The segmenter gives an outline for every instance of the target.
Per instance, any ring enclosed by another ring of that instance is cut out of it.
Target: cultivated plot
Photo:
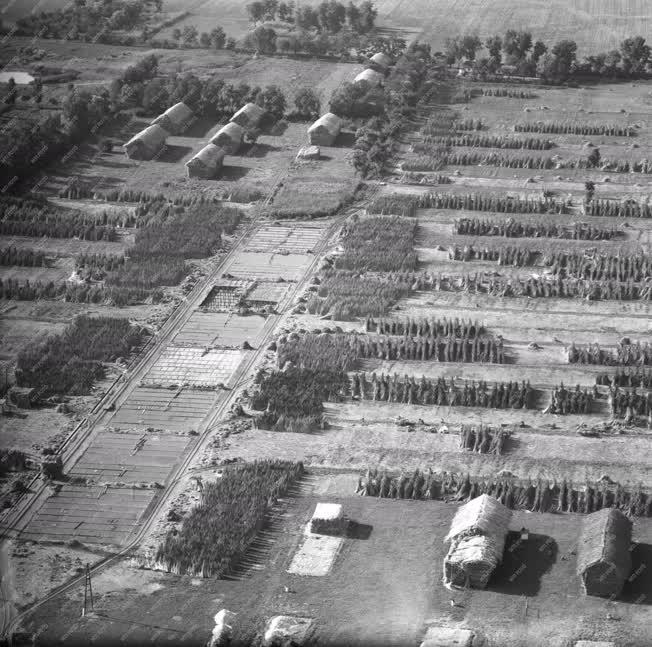
[[[313,259],[312,255],[302,254],[288,254],[282,255],[270,253],[242,252],[236,256],[225,271],[236,277],[266,280],[273,280],[280,279],[288,281],[298,281],[307,269]]]
[[[246,246],[247,251],[286,253],[295,253],[299,254],[312,252],[318,244],[324,232],[324,228],[319,226],[312,227],[306,226],[296,226],[264,225],[253,234]]]
[[[115,544],[124,542],[129,534],[135,530],[138,521],[156,494],[154,489],[117,488],[97,486],[92,487],[64,485],[60,491],[48,499],[29,523],[23,534],[24,538],[39,540],[46,539],[77,539],[84,542],[108,544]]]
[[[244,357],[244,351],[232,350],[212,350],[206,351],[201,348],[172,347],[165,349],[160,357],[145,378],[145,383],[167,385],[214,386],[227,382]]]
[[[214,312],[204,312],[198,311],[193,314],[180,332],[173,338],[173,343],[178,346],[189,345],[194,346],[236,348],[241,347],[244,341],[254,344],[264,327],[266,319],[260,316],[239,316],[228,313]]]
[[[247,294],[247,302],[254,304],[275,304],[280,302],[287,292],[288,286],[282,283],[268,282],[260,282]]]
[[[220,394],[210,390],[206,391],[186,388],[180,389],[172,389],[137,387],[120,407],[110,421],[111,426],[121,428],[139,426],[172,431],[185,431],[196,430],[209,411],[220,398]]]
[[[163,483],[188,444],[189,436],[140,432],[119,433],[104,431],[97,437],[70,471],[70,475],[86,477],[100,483],[113,482],[131,483],[136,482],[156,482]]]
[[[242,295],[246,293],[249,288],[252,284],[251,281],[242,280],[240,281],[230,281],[223,278],[219,283],[214,286],[208,295],[201,304],[201,310],[207,312],[231,312],[237,307]]]

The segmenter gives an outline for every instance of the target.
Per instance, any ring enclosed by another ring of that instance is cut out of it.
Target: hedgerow
[[[119,357],[127,357],[141,342],[144,336],[144,331],[132,326],[126,318],[90,317],[84,315],[75,318],[60,334],[49,335],[24,347],[17,356],[15,373],[17,385],[38,388],[42,394],[63,393],[84,394],[89,392],[94,382],[104,375],[104,362],[113,361]]]
[[[223,577],[229,574],[238,564],[264,524],[266,516],[278,498],[286,494],[291,486],[304,474],[303,464],[276,460],[250,463],[225,470],[221,477],[204,486],[200,504],[190,510],[179,530],[171,530],[159,546],[156,555],[156,561],[169,571],[179,574],[207,577]]]
[[[448,383],[443,377],[432,379],[423,377],[419,379],[406,375],[401,379],[396,373],[392,376],[382,373],[378,375],[374,372],[369,379],[362,371],[351,376],[351,395],[364,400],[392,402],[438,406],[465,406],[486,408],[515,409],[533,409],[533,395],[534,391],[528,382],[495,383],[491,387],[484,381],[465,383],[462,387],[451,378]]]
[[[616,507],[631,516],[652,517],[652,495],[643,491],[641,487],[624,487],[620,484],[609,481],[575,484],[566,480],[552,482],[545,480],[521,481],[511,477],[482,477],[471,479],[470,475],[457,474],[449,472],[439,473],[430,470],[423,472],[418,469],[411,473],[395,476],[373,469],[368,469],[365,478],[358,481],[357,494],[382,498],[428,500],[441,500],[457,502],[467,502],[483,494],[494,497],[508,508],[536,512],[569,512],[586,514],[605,508]]]
[[[542,222],[521,222],[510,219],[506,220],[497,220],[473,218],[462,218],[455,221],[454,230],[456,234],[475,236],[502,236],[515,238],[522,237],[538,237],[583,240],[609,240],[621,234],[615,227],[608,229],[597,227],[583,223],[575,223],[570,227],[554,223]]]
[[[514,130],[517,132],[549,134],[569,134],[585,136],[619,136],[632,137],[636,135],[636,129],[630,126],[623,126],[615,124],[591,124],[572,122],[540,122],[532,122],[518,123],[514,125]]]
[[[353,271],[374,271],[381,272],[416,270],[418,258],[413,248],[417,225],[416,219],[380,216],[359,219],[346,224],[341,233],[340,241],[345,253],[335,258],[335,267],[340,270]]]
[[[549,140],[534,138],[517,139],[500,135],[464,134],[462,135],[434,136],[425,137],[423,143],[416,143],[412,145],[412,150],[417,153],[422,152],[431,152],[431,145],[434,144],[449,148],[454,147],[492,148],[503,149],[548,150],[555,147],[555,143]]]

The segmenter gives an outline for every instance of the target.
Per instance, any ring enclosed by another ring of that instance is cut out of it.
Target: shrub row
[[[465,321],[458,318],[452,319],[425,318],[415,319],[375,319],[370,316],[365,320],[365,331],[370,332],[375,332],[382,335],[402,335],[414,337],[450,336],[468,338],[472,339],[486,332],[483,326],[477,321]]]
[[[423,144],[416,143],[412,146],[413,152],[429,152],[429,144],[435,144],[442,145],[446,147],[463,147],[486,148],[511,149],[542,150],[547,150],[552,149],[555,145],[553,141],[536,138],[517,139],[500,135],[495,135],[465,134],[452,136],[426,137]]]
[[[498,87],[494,88],[491,87],[487,88],[480,88],[479,93],[483,96],[488,96],[506,98],[533,99],[537,97],[535,93],[525,90],[519,90],[502,87]]]
[[[633,343],[628,338],[624,338],[614,349],[603,349],[596,343],[578,347],[572,342],[567,352],[569,363],[585,365],[633,366],[652,365],[652,348],[648,341],[642,343],[638,341]]]
[[[533,407],[532,398],[533,390],[529,383],[522,382],[496,383],[490,387],[485,381],[467,383],[462,388],[451,379],[448,384],[444,378],[430,379],[423,377],[418,380],[407,375],[401,380],[396,372],[393,376],[386,374],[377,375],[374,371],[369,380],[364,372],[352,374],[351,395],[366,400],[440,406],[466,406],[486,408],[513,409],[529,409]]]
[[[518,123],[514,125],[514,130],[518,132],[552,134],[569,134],[585,136],[617,136],[632,137],[636,135],[636,129],[629,126],[623,126],[615,124],[589,124],[573,122],[540,122],[532,122]]]
[[[522,237],[537,237],[582,240],[610,240],[621,234],[616,228],[606,229],[582,223],[574,223],[572,228],[559,224],[543,222],[521,222],[510,219],[506,220],[497,220],[473,218],[463,218],[455,220],[454,229],[455,233],[460,235],[481,236],[502,236],[515,238]]]
[[[156,559],[166,570],[178,574],[208,577],[224,577],[234,569],[254,540],[272,506],[304,473],[303,464],[275,460],[250,463],[225,470],[222,477],[204,486],[200,503],[189,512],[179,530],[170,530],[157,549]]]
[[[588,514],[604,508],[618,508],[630,516],[652,517],[652,496],[644,492],[640,486],[632,489],[602,481],[596,484],[585,483],[577,487],[565,479],[561,483],[539,480],[535,482],[520,482],[513,478],[490,478],[481,480],[471,479],[469,475],[460,475],[448,472],[436,473],[431,470],[424,472],[416,469],[414,473],[394,476],[368,469],[365,478],[359,478],[357,494],[386,498],[467,502],[483,494],[494,497],[510,509],[528,510],[532,512],[567,512]]]

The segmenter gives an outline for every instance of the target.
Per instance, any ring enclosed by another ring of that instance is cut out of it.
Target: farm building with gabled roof
[[[211,143],[224,149],[227,154],[233,155],[239,150],[242,144],[244,135],[244,129],[238,124],[234,122],[229,122],[218,131],[210,140]]]
[[[223,161],[226,153],[223,149],[213,144],[208,144],[186,163],[187,174],[189,178],[196,177],[206,179],[214,179],[219,173],[223,165]]]
[[[493,571],[501,561],[512,515],[511,511],[494,498],[484,494],[460,507],[452,521],[450,530],[444,541],[452,543],[444,560],[444,584],[453,587],[464,587],[468,585],[475,588],[485,588]]]
[[[587,595],[606,597],[617,596],[621,591],[625,582],[629,576],[632,568],[631,552],[632,522],[618,508],[604,508],[583,518],[582,531],[578,545],[577,571],[580,576]]]
[[[265,114],[265,110],[256,104],[250,102],[238,110],[233,116],[230,121],[239,125],[245,129],[252,129],[257,127]]]
[[[342,120],[334,114],[329,112],[323,115],[310,126],[308,130],[308,135],[310,144],[320,146],[332,146],[339,133],[341,128]]]
[[[366,69],[356,76],[353,83],[358,83],[363,81],[368,83],[373,86],[381,85],[384,78],[382,74],[374,70],[370,69]]]
[[[382,69],[387,70],[393,63],[391,58],[386,54],[382,52],[379,52],[370,57],[370,62]]]
[[[152,121],[152,125],[159,125],[172,134],[179,134],[183,133],[194,118],[194,113],[185,103],[179,102],[168,109]]]
[[[151,125],[138,133],[122,146],[127,156],[131,159],[145,160],[149,160],[156,156],[164,147],[169,133],[159,125]]]

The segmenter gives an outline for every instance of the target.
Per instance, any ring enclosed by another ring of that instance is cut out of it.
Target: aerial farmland
[[[652,203],[652,51],[645,38],[651,13],[644,3],[389,2],[320,3],[114,0],[110,3],[3,3],[0,132],[0,575],[2,645],[358,645],[442,647],[647,647],[651,640],[652,488],[649,446],[652,423]]]

